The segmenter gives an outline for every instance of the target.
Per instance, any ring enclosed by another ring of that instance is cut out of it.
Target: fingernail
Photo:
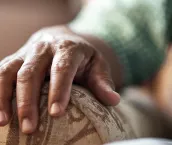
[[[114,102],[116,102],[112,105],[118,105],[120,101],[120,96],[117,92],[113,91],[113,93],[114,93],[116,97],[114,97]]]
[[[31,121],[27,118],[25,118],[24,120],[23,118],[22,125],[22,130],[24,133],[28,133],[32,132],[33,128],[33,125]]]
[[[7,121],[7,119],[5,113],[2,111],[0,111],[0,123],[3,123]]]
[[[119,93],[118,93],[114,91],[113,92],[116,96],[120,98],[120,97]]]
[[[57,116],[58,115],[60,111],[60,107],[58,103],[56,102],[57,103],[53,103],[51,107],[50,113],[52,114],[50,115]]]

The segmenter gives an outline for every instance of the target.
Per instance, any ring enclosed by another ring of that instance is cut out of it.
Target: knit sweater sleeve
[[[171,0],[167,0],[165,4],[166,9],[165,13],[166,11],[165,15],[166,13],[166,22],[167,22],[166,24],[167,28],[166,26],[167,41],[170,42],[168,41],[172,42],[172,1]]]
[[[149,79],[157,72],[161,65],[164,59],[166,43],[165,42],[165,31],[164,4],[164,0],[157,0],[155,4],[147,0],[127,0],[104,0],[100,1],[98,0],[94,0],[87,6],[84,9],[74,21],[70,25],[74,30],[79,32],[92,34],[102,39],[112,48],[119,58],[122,66],[123,66],[124,78],[124,85],[134,84],[138,84],[144,81]]]

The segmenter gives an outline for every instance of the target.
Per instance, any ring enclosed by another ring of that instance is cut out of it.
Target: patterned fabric
[[[89,33],[94,35],[102,39],[110,45],[114,50],[117,55],[118,55],[124,70],[124,84],[127,85],[132,83],[137,84],[149,79],[157,72],[161,65],[164,59],[165,53],[165,49],[167,45],[166,40],[166,17],[165,10],[166,0],[156,0],[156,2],[151,0],[94,0],[88,4],[75,20],[70,25],[75,31],[83,33]]]
[[[143,108],[148,108],[148,112],[145,112],[145,109],[142,109],[133,104],[136,104],[130,100],[123,100],[118,107],[106,107],[99,103],[89,92],[82,88],[77,86],[73,86],[71,94],[71,100],[69,105],[64,116],[57,118],[52,118],[48,115],[47,108],[48,88],[49,84],[46,82],[43,88],[41,93],[40,114],[40,123],[37,130],[34,134],[30,135],[25,135],[21,133],[18,127],[18,122],[16,113],[15,102],[14,105],[14,112],[13,117],[10,124],[4,127],[0,127],[0,145],[98,145],[115,141],[144,137],[160,137],[165,129],[162,122],[159,118],[155,117],[156,112],[148,106]],[[150,114],[154,114],[153,118]],[[139,93],[133,93],[139,95]],[[138,106],[142,106],[139,103]]]

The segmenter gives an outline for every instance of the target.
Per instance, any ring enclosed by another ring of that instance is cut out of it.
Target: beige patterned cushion
[[[18,128],[18,122],[16,113],[14,113],[13,117],[10,124],[0,129],[0,145],[98,145],[114,141],[141,137],[154,136],[160,136],[162,132],[160,122],[159,120],[152,119],[150,116],[137,109],[135,105],[130,101],[121,101],[121,104],[117,107],[106,107],[99,103],[89,92],[82,88],[74,85],[71,94],[71,100],[66,112],[65,115],[59,118],[52,118],[48,115],[47,110],[47,103],[48,83],[45,83],[41,93],[40,116],[40,123],[37,130],[34,134],[30,135],[26,135],[22,134]]]

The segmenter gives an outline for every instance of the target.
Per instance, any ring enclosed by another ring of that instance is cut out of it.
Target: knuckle
[[[17,57],[13,59],[7,63],[1,66],[0,67],[0,77],[6,76],[13,73],[16,73],[16,70],[18,70],[20,66],[23,62],[23,58],[21,57]]]
[[[48,54],[47,51],[48,53],[50,46],[49,48],[49,43],[44,41],[40,41],[40,42],[33,43],[33,53],[37,55],[39,55],[42,56],[40,55]]]
[[[34,104],[29,100],[27,100],[23,98],[21,98],[17,100],[17,104],[18,108],[29,108]]]
[[[7,74],[11,73],[12,69],[11,71],[11,67],[8,63],[7,65],[4,65],[0,67],[0,77],[6,76]]]
[[[104,80],[104,82],[112,87],[114,86],[114,83],[112,79],[108,77],[102,77],[102,80]]]
[[[55,49],[56,52],[60,54],[58,55],[62,55],[60,56],[64,58],[79,57],[83,57],[81,56],[85,55],[85,48],[83,47],[86,47],[82,44],[77,42],[75,42],[71,40],[60,40],[59,42],[55,43],[54,47],[51,48]]]
[[[19,57],[16,57],[14,61],[19,62],[17,63],[24,62],[24,60],[22,56],[17,56]]]
[[[29,65],[26,65],[22,66],[22,68],[18,71],[17,75],[17,79],[19,82],[23,82],[23,83],[28,81],[32,79],[33,78],[35,73],[35,69],[34,66]]]
[[[110,79],[109,74],[108,72],[101,72],[103,73],[99,73],[99,76],[101,79],[111,81],[111,77]]]
[[[56,87],[51,88],[50,92],[49,93],[52,97],[53,100],[51,101],[56,100],[57,101],[59,97],[57,97],[59,93],[60,94],[61,91],[62,93],[63,86],[61,85],[56,85],[58,86],[53,85]]]
[[[102,80],[108,84],[113,84],[113,81],[109,75],[109,73],[107,72],[100,72],[102,73],[97,73],[97,75],[98,79]]]
[[[16,53],[13,54],[6,57],[1,61],[0,62],[1,65],[1,62],[6,62],[4,61],[10,60],[14,58],[15,58],[16,54]]]
[[[31,114],[33,106],[33,105],[34,104],[29,101],[18,101],[17,104],[18,111],[18,115],[22,117],[22,116],[26,116],[30,114]]]
[[[35,49],[39,49],[37,50],[42,49],[43,45],[44,47],[44,42],[35,42],[34,44],[33,42],[33,48]]]
[[[61,59],[61,60],[57,62],[52,65],[52,73],[64,72],[68,70],[69,70],[69,69],[71,66],[72,65],[69,60],[65,59]]]
[[[71,49],[75,49],[79,47],[76,47],[79,45],[75,42],[71,40],[62,40],[64,39],[61,40],[56,43],[55,44],[55,48],[58,48],[59,51]]]
[[[34,49],[39,50],[43,48],[46,44],[46,42],[40,41],[42,42],[37,42],[33,43]]]
[[[67,48],[73,46],[77,45],[76,44],[76,43],[70,40],[60,40],[59,42],[60,46],[59,49],[62,49]]]
[[[111,86],[115,85],[114,84],[112,79],[108,77],[105,77],[103,78],[105,82]]]

